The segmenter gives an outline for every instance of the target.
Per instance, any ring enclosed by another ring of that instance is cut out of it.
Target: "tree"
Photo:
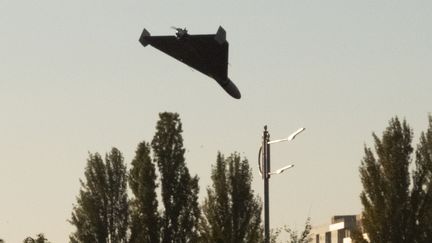
[[[35,243],[35,240],[31,237],[26,237],[23,241],[23,243]]]
[[[48,239],[46,238],[45,237],[43,233],[39,233],[41,234],[38,234],[36,239],[35,242],[36,243],[49,243]]]
[[[158,203],[156,193],[156,179],[155,166],[152,162],[150,156],[150,144],[143,142],[138,145],[135,157],[132,162],[132,166],[129,177],[129,185],[135,197],[131,203],[131,232],[130,243],[155,243],[159,242],[160,233],[159,224]]]
[[[429,126],[427,131],[422,133],[420,137],[420,141],[417,147],[415,164],[417,169],[413,174],[413,187],[411,193],[411,211],[409,223],[411,227],[410,232],[412,232],[412,236],[416,242],[432,242],[432,116],[429,116]]]
[[[43,233],[39,233],[37,236],[37,238],[35,239],[31,237],[28,237],[23,240],[24,243],[49,243],[48,239],[46,238],[45,237]],[[1,240],[0,240],[0,243],[4,242]]]
[[[401,123],[397,117],[390,120],[389,125],[384,132],[381,139],[374,134],[376,156],[370,148],[365,147],[365,154],[360,167],[360,175],[363,186],[363,191],[360,196],[364,208],[362,220],[363,229],[368,235],[371,242],[390,242],[394,243],[403,242],[431,242],[431,223],[429,215],[431,215],[431,182],[432,162],[431,158],[432,150],[432,118],[429,118],[429,129],[427,134],[422,134],[416,153],[416,163],[411,177],[409,170],[412,160],[413,149],[411,145],[412,139],[412,131],[405,120]],[[411,180],[414,185],[410,186]]]
[[[289,235],[289,240],[285,242],[290,243],[308,243],[312,241],[311,233],[312,227],[310,221],[311,220],[309,216],[306,221],[304,230],[300,233],[295,230],[293,230],[286,226],[284,227],[284,231],[288,233]]]
[[[241,160],[240,156],[236,153],[231,154],[226,160],[221,153],[218,153],[216,163],[212,170],[211,178],[213,182],[212,188],[207,188],[207,196],[202,207],[203,213],[203,218],[201,226],[201,236],[203,242],[228,243],[238,243],[243,242],[247,243],[260,242],[262,237],[261,220],[261,215],[262,207],[259,199],[255,196],[251,188],[252,176],[247,159]]]
[[[402,125],[397,117],[390,121],[389,126],[383,134],[382,140],[377,135],[373,134],[375,142],[375,148],[378,158],[376,159],[371,149],[366,147],[365,150],[365,156],[361,164],[360,170],[361,180],[363,184],[364,190],[361,194],[361,200],[364,207],[363,222],[364,229],[368,234],[372,242],[413,242],[407,238],[407,228],[409,207],[409,173],[408,169],[410,162],[410,157],[413,150],[411,146],[412,136],[412,132],[405,120]]]
[[[202,233],[203,241],[206,242],[213,242],[217,243],[224,242],[232,242],[231,238],[232,236],[232,219],[229,211],[230,207],[229,188],[229,182],[227,179],[227,173],[226,162],[222,154],[218,152],[216,164],[212,169],[211,178],[213,182],[213,188],[207,188],[207,197],[202,207],[203,215]]]
[[[76,231],[70,236],[70,242],[95,243],[121,243],[127,241],[128,217],[127,178],[126,169],[121,152],[117,149],[113,148],[110,153],[105,156],[105,164],[98,153],[89,155],[85,172],[86,182],[81,181],[81,188],[77,200],[77,204],[74,206],[70,223],[76,227]]]
[[[178,113],[173,113],[165,112],[159,114],[160,119],[157,123],[156,128],[156,133],[151,144],[153,149],[154,159],[158,166],[161,182],[161,193],[164,210],[163,214],[161,218],[162,238],[162,243],[181,242],[179,243],[193,242],[197,241],[198,234],[197,230],[200,213],[198,202],[198,194],[199,190],[198,183],[198,177],[191,177],[185,163],[182,133],[182,126]]]

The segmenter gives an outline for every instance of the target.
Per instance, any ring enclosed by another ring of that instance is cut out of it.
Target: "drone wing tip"
[[[139,40],[140,42],[144,47],[148,45],[149,43],[146,39],[151,36],[149,32],[144,28]]]

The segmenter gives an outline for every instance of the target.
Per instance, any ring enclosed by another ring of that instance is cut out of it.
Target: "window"
[[[331,243],[331,232],[326,232],[325,235],[325,243]]]

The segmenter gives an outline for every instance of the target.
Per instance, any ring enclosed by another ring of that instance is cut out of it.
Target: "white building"
[[[340,215],[336,216],[333,216],[331,220],[331,224],[327,224],[315,227],[313,227],[311,232],[312,238],[312,243],[353,243],[350,237],[352,231],[356,228],[361,225],[361,215]]]

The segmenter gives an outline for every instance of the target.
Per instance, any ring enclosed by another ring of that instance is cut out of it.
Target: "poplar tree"
[[[261,222],[261,215],[262,207],[259,199],[255,196],[251,188],[252,176],[248,161],[247,159],[241,160],[240,156],[236,153],[231,154],[226,160],[221,153],[218,153],[215,167],[213,166],[211,178],[213,182],[212,187],[207,189],[207,196],[202,207],[203,213],[203,218],[201,226],[201,237],[203,242],[228,243],[252,243],[261,241],[262,230],[260,226]]]
[[[156,193],[156,179],[155,166],[151,160],[150,155],[150,144],[143,142],[138,145],[135,156],[132,162],[132,167],[129,176],[129,184],[135,198],[131,202],[131,232],[130,243],[158,243],[160,234],[159,224],[158,203]]]
[[[415,242],[432,242],[432,116],[429,116],[429,124],[427,132],[422,132],[419,143],[416,150],[416,161],[415,159],[416,170],[413,174],[413,186],[411,194],[411,204],[410,231]]]
[[[49,243],[48,239],[46,238],[45,237],[43,233],[39,233],[37,236],[37,238],[35,239],[31,237],[28,237],[23,240],[23,243]],[[3,243],[3,240],[0,239],[0,243]]]
[[[117,149],[113,148],[110,153],[106,155],[104,162],[98,153],[90,154],[87,162],[87,166],[85,170],[85,182],[80,179],[81,187],[77,200],[77,204],[73,207],[72,217],[69,222],[76,227],[76,231],[70,235],[70,242],[93,243],[120,243],[127,242],[128,214],[127,182],[126,169],[121,152]]]
[[[153,150],[154,160],[158,166],[160,174],[161,186],[161,193],[164,210],[161,220],[161,237],[163,243],[170,243],[174,242],[185,243],[192,243],[197,241],[198,233],[197,229],[200,215],[200,211],[198,203],[198,194],[199,190],[198,183],[198,176],[192,178],[186,165],[184,156],[185,150],[183,146],[182,129],[182,124],[177,113],[164,112],[159,114],[160,118],[156,126],[156,133],[151,143]]]
[[[371,242],[384,243],[390,242],[395,243],[402,242],[431,242],[431,216],[432,202],[431,197],[432,183],[432,118],[429,116],[429,128],[427,133],[422,133],[416,153],[415,165],[411,175],[410,171],[413,149],[411,145],[412,139],[412,131],[405,120],[401,123],[397,117],[390,120],[389,125],[384,132],[381,139],[373,133],[375,144],[375,153],[369,148],[365,146],[365,155],[361,163],[360,175],[363,186],[363,191],[360,196],[364,208],[362,217],[363,231],[367,233]],[[357,239],[360,243],[363,239]]]
[[[226,163],[223,155],[219,152],[217,155],[216,163],[212,169],[211,178],[213,183],[212,188],[207,188],[207,196],[202,207],[203,214],[202,233],[202,241],[219,243],[224,242],[231,243],[232,229],[232,221],[229,210],[230,209],[229,186],[229,182],[227,179],[227,172]]]
[[[411,145],[412,137],[412,132],[406,121],[400,122],[398,118],[394,118],[390,122],[381,139],[374,132],[373,136],[375,143],[376,157],[370,148],[365,147],[365,155],[361,164],[360,171],[361,179],[364,189],[360,196],[364,207],[363,218],[363,228],[368,234],[372,242],[391,242],[395,243],[400,242],[412,242],[407,237],[407,228],[409,208],[409,167],[413,150]]]

